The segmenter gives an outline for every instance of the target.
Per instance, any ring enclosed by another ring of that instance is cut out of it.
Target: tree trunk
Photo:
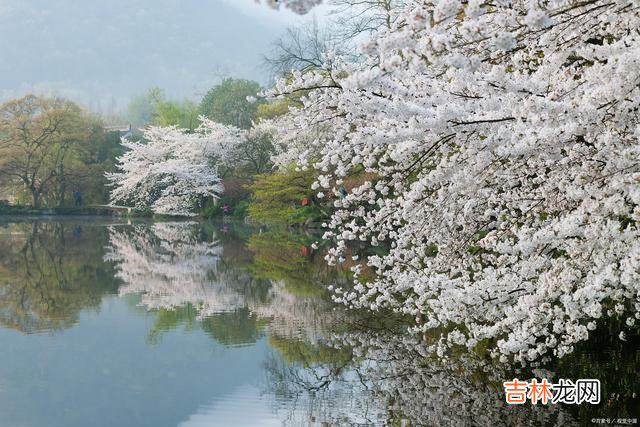
[[[66,198],[66,187],[65,182],[61,183],[58,189],[58,207],[63,207],[65,206]]]
[[[32,198],[32,207],[35,208],[40,208],[40,194],[38,190],[33,189],[31,190]]]
[[[61,164],[59,168],[58,175],[58,207],[64,207],[66,199],[66,182],[65,177],[64,164]]]

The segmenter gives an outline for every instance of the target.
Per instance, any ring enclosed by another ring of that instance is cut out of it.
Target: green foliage
[[[256,115],[257,119],[273,119],[288,113],[291,108],[302,107],[302,103],[300,99],[308,94],[308,91],[304,90],[295,93],[286,95],[269,102],[264,102],[258,105]]]
[[[200,113],[212,120],[223,124],[235,126],[242,129],[250,129],[252,122],[256,117],[256,110],[262,101],[252,102],[247,101],[247,97],[255,97],[261,89],[259,84],[252,81],[241,79],[225,78],[220,84],[209,90],[202,100],[200,106]]]
[[[231,215],[232,217],[238,220],[240,220],[244,218],[248,215],[248,209],[250,202],[249,200],[241,200],[232,208]]]
[[[273,119],[289,113],[290,104],[289,100],[285,98],[282,99],[278,99],[272,102],[262,104],[258,106],[256,113],[256,117],[259,119]]]
[[[263,329],[269,322],[260,319],[245,308],[236,310],[232,312],[215,314],[200,321],[197,319],[198,311],[191,303],[186,305],[169,309],[162,309],[154,310],[156,319],[147,339],[150,344],[158,344],[161,340],[163,334],[180,328],[190,331],[200,328],[210,337],[221,344],[228,346],[239,346],[252,344],[263,335]]]
[[[246,186],[252,182],[248,178],[230,177],[222,181],[224,188],[224,192],[219,200],[215,203],[210,199],[206,201],[201,211],[202,216],[208,218],[224,216],[223,206],[228,205],[231,211],[225,216],[231,216],[238,219],[242,219],[246,217],[248,204],[249,204],[250,191]]]
[[[269,280],[282,281],[288,292],[299,297],[318,296],[324,295],[326,291],[324,284],[327,279],[327,273],[334,274],[335,270],[328,270],[323,257],[312,256],[310,247],[314,239],[304,235],[291,233],[281,230],[271,230],[266,232],[252,235],[248,241],[247,247],[253,254],[253,262],[249,270],[255,277]],[[309,255],[305,255],[302,251],[308,251]]]
[[[273,140],[273,136],[267,132],[254,131],[250,131],[246,139],[239,144],[238,155],[237,161],[239,165],[235,172],[240,176],[251,176],[265,173],[271,170],[273,166],[271,158],[275,151]]]
[[[159,126],[175,126],[192,131],[200,125],[198,105],[192,101],[186,100],[182,102],[171,101],[162,99],[158,102],[156,108],[156,112],[153,123]]]
[[[308,261],[301,255],[300,248],[309,244],[308,239],[300,235],[292,234],[276,231],[269,231],[262,233],[252,235],[247,244],[248,248],[254,255],[253,271],[257,277],[265,278],[273,280],[282,280],[290,278],[293,275],[299,275],[304,271]]]
[[[206,201],[201,209],[200,208],[199,214],[202,218],[211,219],[231,218],[241,220],[245,218],[246,214],[246,204],[249,202],[240,201],[236,204],[231,202],[223,196],[216,204],[209,200]],[[230,213],[225,213],[223,208],[224,204],[230,206]]]
[[[229,346],[239,346],[253,344],[263,335],[264,327],[269,323],[266,320],[260,319],[247,308],[243,308],[227,313],[221,313],[207,318],[202,321],[202,328],[209,336],[222,344]]]
[[[106,132],[100,120],[93,120],[91,131],[87,144],[83,144],[80,150],[75,153],[74,164],[69,166],[77,173],[82,171],[82,178],[74,181],[68,190],[72,191],[76,189],[81,192],[84,205],[101,204],[108,202],[109,198],[109,190],[105,173],[114,171],[117,157],[123,153],[118,132]],[[73,199],[68,192],[63,192],[61,196],[63,200],[56,204],[60,206],[73,206]]]
[[[155,87],[150,89],[143,95],[136,97],[129,103],[125,115],[135,130],[138,130],[143,127],[150,124],[161,126],[177,126],[184,129],[193,130],[199,126],[199,105],[191,100],[177,101],[168,99],[160,88]],[[138,138],[142,135],[137,134]]]
[[[68,100],[28,95],[19,99],[8,101],[0,107],[0,196],[13,199],[14,203],[28,203],[34,207],[65,207],[73,204],[72,192],[81,191],[84,204],[106,202],[106,194],[104,173],[113,170],[115,158],[120,152],[118,140],[104,130],[102,121]]]
[[[256,176],[253,184],[248,187],[252,190],[252,198],[248,210],[249,218],[257,222],[268,224],[278,224],[287,225],[302,224],[306,221],[320,215],[319,208],[311,206],[302,206],[302,200],[306,197],[312,197],[311,185],[315,178],[315,171],[301,171],[289,170],[289,171]]]
[[[214,203],[211,199],[207,199],[200,210],[199,215],[205,218],[213,218],[222,215],[222,209],[221,205]]]
[[[191,304],[187,304],[181,307],[174,307],[170,309],[162,308],[155,311],[156,319],[147,339],[147,342],[151,344],[157,344],[160,342],[162,334],[176,329],[182,325],[184,326],[184,329],[190,331],[195,330],[198,324],[197,319],[197,311]]]

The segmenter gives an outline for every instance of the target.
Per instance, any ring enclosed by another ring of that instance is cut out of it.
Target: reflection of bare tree
[[[354,347],[356,352],[370,362],[362,372],[374,385],[375,396],[387,402],[388,413],[394,417],[417,421],[424,424],[469,425],[570,425],[571,418],[558,406],[517,406],[505,404],[502,382],[513,374],[510,366],[496,363],[473,352],[463,351],[454,357],[441,357],[434,353],[434,348],[429,348],[413,337],[390,336],[372,336],[368,334],[357,334],[346,338],[345,342]]]
[[[275,394],[297,401],[298,407],[290,410],[291,425],[310,419],[326,424],[407,425],[493,425],[573,425],[577,422],[564,407],[555,405],[521,406],[506,405],[501,382],[515,374],[510,366],[498,364],[473,352],[463,352],[455,357],[442,358],[434,353],[435,349],[424,345],[414,337],[400,334],[383,334],[366,331],[327,336],[327,342],[331,342],[335,355],[349,348],[350,359],[337,357],[333,359],[318,360],[310,364],[303,363],[289,364],[279,362],[275,358],[268,363],[269,382]],[[533,372],[548,377],[552,374],[541,371]]]
[[[303,363],[293,363],[285,362],[276,357],[271,357],[265,365],[270,391],[278,400],[285,400],[292,403],[279,409],[286,425],[304,425],[314,423],[313,425],[383,425],[385,411],[384,402],[374,399],[368,384],[359,380],[356,372],[340,362],[333,367],[331,363],[321,364],[317,363],[307,366]]]
[[[30,224],[9,224],[0,229],[0,323],[27,333],[65,328],[76,323],[80,311],[85,308],[99,306],[103,295],[108,292],[115,292],[117,285],[108,271],[109,267],[102,264],[102,246],[99,241],[104,238],[100,228],[58,223],[41,223],[35,222]]]

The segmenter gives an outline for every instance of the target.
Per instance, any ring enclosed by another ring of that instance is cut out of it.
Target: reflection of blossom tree
[[[331,309],[327,301],[315,295],[296,295],[291,293],[283,281],[275,281],[270,288],[268,302],[264,304],[259,304],[252,307],[254,312],[261,318],[270,319],[269,329],[272,334],[282,337],[301,339],[315,343],[320,339],[322,332],[331,323],[336,321],[331,314]]]
[[[344,341],[366,362],[361,374],[374,384],[372,388],[374,395],[387,401],[389,412],[401,417],[429,425],[443,424],[450,425],[566,425],[572,420],[557,406],[515,406],[506,404],[502,382],[511,375],[510,366],[495,363],[472,352],[464,352],[454,357],[440,358],[429,348],[412,337],[390,336],[381,337],[363,334],[348,336]]]
[[[198,236],[198,226],[194,223],[163,223],[151,225],[137,225],[128,229],[110,228],[110,250],[104,259],[117,263],[118,276],[125,283],[120,289],[120,295],[142,293],[141,305],[149,309],[172,309],[190,304],[194,306],[200,319],[216,313],[231,311],[245,307],[245,300],[234,285],[234,281],[224,280],[224,272],[218,269],[222,248],[216,240],[204,241]]]
[[[117,275],[125,284],[120,288],[120,295],[141,293],[141,305],[151,310],[161,310],[166,325],[158,325],[159,330],[166,330],[169,325],[175,325],[178,319],[166,311],[178,311],[186,321],[193,316],[205,327],[224,322],[223,313],[237,312],[255,320],[250,323],[270,324],[269,329],[275,334],[285,338],[302,338],[313,341],[316,331],[324,329],[333,318],[324,314],[330,311],[321,286],[312,287],[299,277],[299,268],[284,273],[277,269],[277,274],[260,270],[264,274],[258,279],[246,270],[252,269],[235,266],[223,257],[222,246],[214,237],[203,237],[202,226],[192,222],[141,224],[131,227],[111,227],[110,232],[110,247],[105,259],[116,263]],[[218,319],[207,319],[213,315],[218,315]],[[318,264],[326,270],[324,262]],[[269,278],[275,274],[277,278]]]
[[[430,425],[572,425],[574,414],[563,406],[513,407],[505,404],[502,382],[517,375],[522,379],[529,379],[533,374],[528,371],[515,372],[511,366],[499,363],[477,347],[472,351],[460,344],[454,345],[452,352],[442,352],[438,342],[422,342],[418,336],[405,336],[393,322],[380,323],[381,315],[374,317],[375,326],[352,313],[334,309],[322,293],[308,292],[316,279],[328,280],[324,273],[312,269],[313,259],[294,263],[298,269],[272,268],[286,245],[276,245],[280,250],[268,249],[266,242],[252,243],[253,258],[242,253],[243,249],[236,244],[233,261],[222,254],[222,245],[203,229],[203,225],[191,223],[171,223],[111,229],[111,246],[108,258],[116,262],[119,276],[125,283],[121,293],[142,292],[142,305],[157,312],[160,320],[154,327],[152,338],[181,324],[196,325],[217,341],[227,345],[247,345],[267,333],[269,344],[280,354],[267,362],[270,391],[278,398],[298,402],[288,415],[290,425],[308,424],[310,417],[317,422],[340,425],[357,423],[378,425],[399,424],[407,421]],[[558,379],[550,373],[534,371],[538,378]],[[293,245],[287,255],[294,255],[300,245]],[[256,280],[254,275],[258,266],[263,280]],[[577,371],[566,378],[580,378]],[[307,278],[311,285],[299,282]]]

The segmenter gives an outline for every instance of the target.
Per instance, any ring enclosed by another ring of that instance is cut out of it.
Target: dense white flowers
[[[525,23],[529,26],[534,29],[538,29],[545,28],[551,25],[552,21],[546,13],[538,9],[533,8],[529,10],[529,11],[525,18]]]
[[[517,42],[515,38],[512,33],[508,32],[500,32],[495,37],[495,44],[496,48],[501,50],[508,51],[516,47]]]
[[[279,9],[282,5],[283,6],[296,13],[301,14],[305,14],[309,12],[313,7],[318,5],[322,3],[322,0],[263,0],[266,4],[275,9]]]
[[[218,124],[202,118],[202,125],[193,133],[173,127],[149,127],[143,131],[144,140],[140,142],[123,141],[123,145],[128,151],[118,159],[118,172],[106,175],[114,188],[111,193],[111,201],[140,209],[151,209],[154,213],[187,216],[193,215],[194,209],[199,202],[208,197],[216,198],[223,190],[217,171],[217,167],[229,161],[234,149],[245,136],[238,129]]]
[[[361,60],[354,64],[336,57],[328,71],[293,75],[273,88],[273,96],[305,89],[304,107],[292,111],[280,125],[280,140],[292,142],[277,161],[297,160],[301,168],[314,167],[322,173],[315,188],[334,195],[341,180],[366,172],[370,178],[338,202],[325,237],[337,242],[327,257],[331,263],[343,259],[349,240],[365,241],[388,249],[388,253],[362,259],[376,274],[351,290],[336,288],[336,298],[350,306],[388,308],[415,316],[422,330],[454,324],[462,325],[451,341],[491,342],[494,355],[527,362],[549,353],[561,356],[572,350],[574,343],[587,338],[599,318],[637,311],[640,286],[640,143],[640,18],[638,1],[539,2],[534,10],[528,2],[498,2],[494,3],[412,0],[394,16],[394,25],[364,43]]]
[[[436,22],[445,20],[450,18],[454,18],[460,10],[461,4],[459,0],[439,0],[436,5],[433,12],[433,18]]]

